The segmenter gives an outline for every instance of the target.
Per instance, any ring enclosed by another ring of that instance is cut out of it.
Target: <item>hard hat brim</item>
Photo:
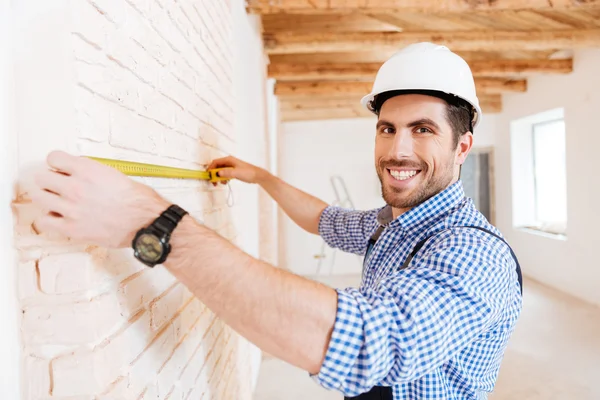
[[[360,104],[375,115],[376,112],[371,105],[377,96],[383,94],[391,92],[397,92],[397,95],[408,94],[413,94],[416,92],[425,92],[421,94],[429,95],[446,100],[441,96],[437,96],[436,93],[444,94],[447,96],[454,96],[468,103],[474,109],[474,114],[472,123],[473,127],[473,130],[478,126],[482,118],[482,113],[479,104],[475,104],[465,97],[452,93],[443,92],[437,89],[423,88],[418,89],[392,89],[379,92],[372,92],[361,98]]]

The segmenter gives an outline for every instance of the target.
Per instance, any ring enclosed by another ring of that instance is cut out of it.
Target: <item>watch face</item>
[[[145,233],[139,236],[136,241],[135,246],[136,250],[141,258],[149,262],[155,262],[159,260],[164,252],[164,248],[162,243],[159,238],[154,235]]]

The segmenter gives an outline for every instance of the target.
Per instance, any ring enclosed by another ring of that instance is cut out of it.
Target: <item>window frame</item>
[[[566,136],[567,130],[565,117],[563,108],[556,108],[531,115],[512,121],[510,125],[511,147],[511,175],[513,220],[511,225],[515,229],[556,239],[567,240],[568,222],[568,207],[565,211],[567,215],[564,231],[544,229],[543,223],[538,216],[538,177],[536,173],[535,128],[541,126],[562,121],[565,127],[564,134],[565,164],[566,169],[566,159],[567,143]]]

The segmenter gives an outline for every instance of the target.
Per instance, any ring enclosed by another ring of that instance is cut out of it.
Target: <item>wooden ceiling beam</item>
[[[360,103],[360,96],[336,96],[329,97],[325,96],[309,97],[304,96],[294,97],[288,97],[280,97],[280,107],[282,111],[309,109],[322,108],[355,108],[365,110]]]
[[[374,118],[374,115],[364,108],[363,108],[359,101],[361,96],[343,95],[336,96],[286,96],[280,97],[280,111],[283,121],[308,120],[366,117]],[[502,111],[502,100],[501,95],[497,94],[480,96],[480,104],[484,113],[497,113]]]
[[[375,120],[375,115],[367,111],[356,108],[310,108],[312,109],[286,110],[282,110],[280,113],[281,121],[284,122],[304,121],[317,120],[343,119],[350,118],[371,118]]]
[[[305,81],[279,81],[275,83],[274,94],[277,96],[346,96],[351,95],[360,96],[368,94],[372,89],[373,82],[351,82],[321,81],[317,82]]]
[[[492,94],[508,92],[527,92],[527,79],[515,79],[493,78],[476,78],[475,80],[476,90],[478,94]]]
[[[357,107],[362,108],[360,101],[361,96],[353,95],[339,95],[321,96],[284,95],[279,97],[279,101],[282,110],[308,108],[321,108],[344,107]],[[501,102],[502,94],[483,94],[478,96],[481,103],[497,103]]]
[[[347,63],[313,64],[271,63],[268,67],[269,77],[280,80],[373,80],[382,63]],[[562,74],[573,72],[573,59],[556,59],[554,60],[485,60],[468,62],[475,76],[511,77],[525,74],[554,73]]]
[[[348,95],[363,96],[371,92],[373,83],[368,81],[363,82],[357,81],[277,81],[275,85],[274,94],[278,96],[344,96]],[[478,94],[496,94],[506,92],[525,92],[527,89],[527,82],[523,79],[513,80],[498,78],[481,78],[476,80],[476,89]]]
[[[328,64],[324,63],[320,64],[274,63],[268,64],[268,77],[280,80],[361,80],[366,79],[373,80],[382,63],[334,63]]]
[[[344,118],[371,118],[375,120],[376,116],[360,106],[348,105],[340,99],[331,99],[329,104],[321,104],[313,102],[303,103],[297,103],[281,102],[281,106],[280,115],[283,122],[314,120],[320,120]],[[498,113],[502,111],[502,102],[500,96],[493,100],[480,102],[484,113]]]
[[[382,14],[375,14],[376,17],[361,13],[353,13],[349,14],[331,14],[305,15],[291,14],[265,15],[261,17],[264,32],[287,32],[292,31],[296,32],[335,31],[341,32],[354,31],[401,31],[397,26],[398,20],[390,18],[391,23],[395,21],[395,24],[388,23],[379,18]]]
[[[269,63],[274,64],[284,63],[287,64],[326,64],[353,63],[357,64],[368,63],[378,63],[380,65],[392,56],[398,49],[382,49],[373,48],[358,52],[339,52],[317,53],[283,54],[269,55]],[[463,51],[455,52],[460,56],[470,63],[474,61],[493,60],[545,60],[554,58],[552,55],[558,52],[554,50],[536,51],[521,51],[517,48],[510,51],[504,51],[500,52],[490,51],[480,52]],[[565,58],[566,56],[558,58]]]
[[[531,74],[565,74],[573,72],[573,59],[559,59],[525,60],[482,60],[469,62],[472,71],[475,76],[484,76],[507,77]]]
[[[434,12],[451,12],[517,10],[557,10],[580,9],[600,9],[600,0],[517,0],[487,1],[475,0],[369,0],[247,0],[247,12],[258,14],[276,14],[280,13],[295,14],[349,13],[358,11],[367,12],[380,12],[387,13],[396,11]]]
[[[376,49],[380,51],[393,50],[398,50],[408,45],[419,42],[432,42],[447,46],[454,51],[510,51],[516,49],[528,51],[583,48],[584,47],[598,47],[600,43],[600,29],[587,29],[583,30],[537,31],[498,31],[492,30],[480,31],[414,32],[348,32],[286,33],[264,34],[265,49],[268,54],[310,53],[321,52],[357,52],[369,49]]]

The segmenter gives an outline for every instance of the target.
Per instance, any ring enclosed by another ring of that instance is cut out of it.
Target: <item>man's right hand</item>
[[[218,173],[219,177],[234,179],[253,184],[259,183],[260,179],[266,175],[268,172],[261,168],[243,161],[232,156],[225,157],[213,160],[207,168],[208,170],[220,168],[233,168],[223,170]],[[221,184],[226,184],[226,181],[222,181]]]

